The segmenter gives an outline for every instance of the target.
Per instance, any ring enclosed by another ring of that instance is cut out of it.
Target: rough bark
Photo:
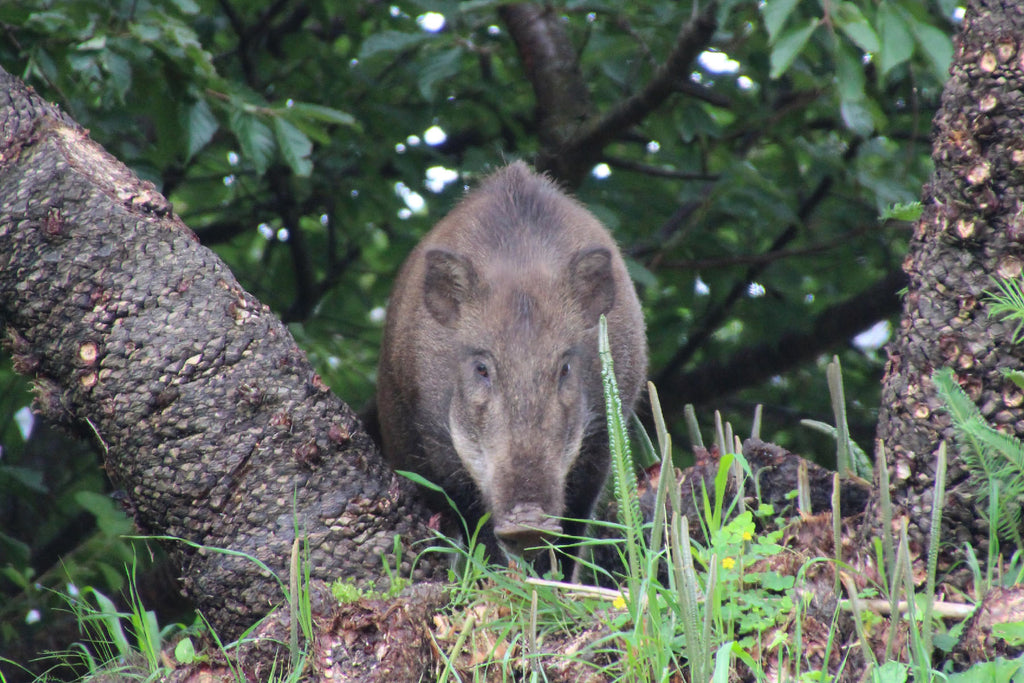
[[[934,121],[934,174],[923,193],[924,212],[917,226],[904,267],[910,278],[899,335],[890,346],[877,435],[886,448],[895,504],[908,516],[912,540],[926,546],[936,451],[941,440],[952,442],[955,436],[930,379],[934,368],[952,367],[969,396],[977,403],[986,419],[1010,433],[1024,437],[1021,391],[1002,377],[1003,368],[1022,368],[1023,350],[1011,343],[1013,325],[990,317],[984,291],[993,289],[994,277],[1019,277],[1022,271],[1022,241],[1024,234],[1024,176],[1020,172],[1024,149],[1024,6],[1012,0],[971,0],[940,109]],[[944,541],[958,545],[969,541],[984,555],[986,525],[979,517],[965,469],[954,459],[951,464],[944,507]]]
[[[376,583],[382,575],[381,557],[392,560],[393,538],[398,533],[407,545],[430,537],[426,514],[408,485],[388,471],[351,410],[329,392],[278,318],[241,288],[224,264],[178,219],[166,199],[91,141],[77,123],[0,69],[0,318],[17,369],[34,377],[38,411],[95,441],[114,484],[122,487],[142,533],[175,536],[197,544],[247,553],[265,562],[286,584],[290,551],[296,536],[306,539],[314,578],[349,577],[364,585]],[[248,559],[173,542],[167,545],[181,568],[183,589],[222,634],[236,633],[283,599],[279,585]],[[431,577],[437,566],[421,563],[417,576]]]

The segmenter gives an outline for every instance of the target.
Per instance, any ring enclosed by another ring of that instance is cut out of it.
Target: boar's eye
[[[489,369],[485,363],[481,361],[477,361],[474,367],[474,371],[476,375],[485,380],[489,380],[490,376]]]
[[[571,370],[571,366],[570,362],[566,361],[562,365],[559,371],[559,380],[560,382],[566,379],[570,374]]]

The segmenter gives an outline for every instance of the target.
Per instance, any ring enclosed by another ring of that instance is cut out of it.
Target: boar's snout
[[[520,503],[515,505],[507,515],[495,522],[495,535],[507,552],[529,560],[543,547],[545,541],[553,541],[555,536],[561,532],[561,526],[557,521],[549,517],[539,505],[531,503],[526,504]]]

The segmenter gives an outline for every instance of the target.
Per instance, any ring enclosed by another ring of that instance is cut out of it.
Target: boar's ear
[[[424,302],[431,315],[442,325],[451,326],[458,320],[461,305],[471,300],[477,294],[478,280],[476,272],[469,260],[462,255],[439,249],[433,249],[426,253],[426,271],[424,279]]]
[[[608,313],[614,304],[616,287],[612,269],[611,254],[609,249],[599,247],[581,250],[574,255],[570,263],[570,285],[572,294],[583,313],[588,324],[592,325],[597,324],[600,315]]]

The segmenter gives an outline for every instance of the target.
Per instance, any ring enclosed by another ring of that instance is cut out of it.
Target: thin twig
[[[570,142],[572,148],[601,148],[621,132],[637,124],[658,107],[672,94],[678,91],[680,83],[687,80],[692,62],[710,43],[717,25],[716,17],[718,4],[715,0],[711,0],[692,19],[682,26],[676,37],[672,50],[664,63],[660,66],[651,80],[643,89],[614,107],[592,125],[585,129]]]
[[[707,270],[731,267],[739,265],[765,265],[783,259],[817,254],[848,245],[851,240],[878,229],[876,224],[868,224],[846,233],[834,239],[800,248],[778,250],[755,254],[744,254],[728,257],[705,259],[662,261],[658,263],[659,269],[698,270]]]
[[[628,593],[622,591],[594,586],[589,586],[558,581],[527,577],[523,581],[530,585],[554,588],[561,591],[572,594],[592,597],[596,597],[607,600],[628,599]]]
[[[603,160],[612,167],[657,177],[686,180],[694,180],[715,181],[720,178],[720,174],[712,174],[678,170],[661,166],[656,166],[628,159],[604,156]]]
[[[933,601],[932,606],[932,613],[937,616],[949,618],[962,619],[971,616],[976,609],[976,605],[939,601]],[[880,615],[890,615],[892,610],[889,600],[881,599],[857,600],[857,607],[862,610],[866,609]],[[849,599],[842,599],[840,603],[840,608],[849,611],[853,611],[854,607]],[[909,606],[907,601],[902,600],[897,603],[897,613],[905,613]]]

